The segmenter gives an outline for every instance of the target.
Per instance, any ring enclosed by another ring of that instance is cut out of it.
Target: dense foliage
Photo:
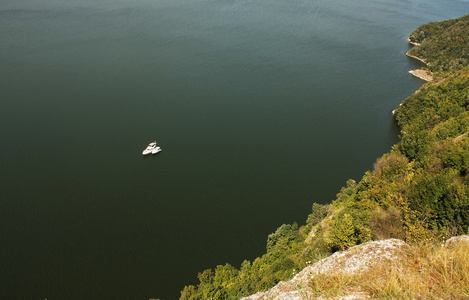
[[[218,266],[213,270],[206,270],[198,275],[200,283],[197,287],[187,285],[181,294],[181,299],[238,299],[242,296],[246,296],[254,293],[260,290],[265,290],[273,286],[281,280],[288,280],[296,270],[300,270],[306,266],[300,254],[305,236],[299,229],[297,224],[289,225],[283,224],[276,232],[269,235],[267,242],[267,253],[261,257],[256,259],[252,262],[248,261],[244,261],[239,270],[228,264],[222,266]]]
[[[430,71],[437,72],[461,69],[469,63],[469,15],[461,18],[439,22],[430,23],[422,26],[410,34],[410,42],[422,44],[414,48],[408,53],[414,56],[424,58],[429,65]]]
[[[268,237],[265,255],[252,261],[244,261],[239,269],[230,265],[218,266],[213,270],[206,270],[198,275],[200,283],[196,286],[186,286],[181,293],[181,299],[236,299],[270,288],[280,281],[289,279],[299,270],[329,254],[370,240],[394,237],[413,242],[466,233],[469,229],[469,109],[468,24],[469,17],[421,26],[411,36],[411,40],[421,43],[419,56],[445,72],[440,73],[438,79],[425,84],[419,91],[406,99],[394,112],[401,130],[401,141],[389,152],[377,160],[372,171],[368,171],[358,183],[350,179],[331,205],[314,204],[305,226],[283,225]],[[441,41],[445,41],[446,47],[442,50]],[[453,67],[452,61],[457,61],[459,66]]]

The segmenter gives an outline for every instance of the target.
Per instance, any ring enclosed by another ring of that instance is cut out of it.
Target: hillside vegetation
[[[469,22],[469,15],[461,18],[439,22],[430,23],[421,26],[411,33],[409,39],[412,43],[421,44],[408,52],[411,55],[422,58],[429,64],[429,69],[433,72],[447,71],[460,69],[468,65],[469,59],[469,34],[468,30]]]
[[[421,243],[413,246],[397,239],[389,239],[369,242],[355,246],[347,250],[338,252],[307,267],[288,281],[282,281],[274,287],[265,292],[258,292],[241,300],[261,300],[272,299],[281,300],[370,299],[469,299],[469,251],[469,235],[450,238],[444,245],[437,245],[430,243]]]
[[[196,286],[186,286],[181,293],[181,299],[238,299],[271,288],[280,281],[288,279],[307,266],[339,250],[343,250],[373,240],[397,238],[412,244],[439,242],[451,236],[467,233],[469,229],[469,41],[469,15],[458,19],[424,25],[411,34],[410,41],[422,44],[414,47],[411,54],[423,58],[438,75],[436,79],[427,83],[416,93],[407,98],[395,111],[395,117],[401,129],[400,142],[392,147],[391,151],[377,160],[373,170],[366,172],[360,181],[349,180],[344,188],[337,195],[337,199],[328,205],[314,204],[305,225],[283,225],[267,237],[266,254],[252,261],[244,261],[238,269],[228,264],[201,272],[198,276],[200,283]]]

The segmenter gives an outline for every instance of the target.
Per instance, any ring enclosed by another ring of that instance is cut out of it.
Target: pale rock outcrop
[[[469,235],[463,235],[459,236],[453,237],[449,239],[445,242],[445,247],[453,247],[457,244],[461,243],[465,243],[469,244]]]
[[[403,254],[401,250],[407,243],[397,239],[389,239],[385,240],[368,242],[351,248],[345,251],[336,253],[305,268],[292,279],[288,281],[280,283],[268,291],[264,292],[259,292],[253,295],[243,298],[242,300],[300,300],[313,299],[309,288],[309,283],[316,274],[320,274],[338,272],[349,274],[356,274],[367,269],[384,260],[393,260],[400,259]],[[335,299],[351,300],[354,299],[366,299],[368,296],[360,292],[355,292]],[[325,299],[321,297],[315,299]]]
[[[425,81],[430,81],[434,79],[434,77],[433,73],[428,70],[422,69],[418,69],[414,70],[410,70],[409,73]],[[409,50],[406,54],[407,56],[418,60],[425,64],[425,65],[430,66],[430,64],[424,59],[410,54]],[[409,41],[412,45],[416,46],[420,46],[420,44],[411,42],[409,38]]]
[[[422,69],[418,69],[414,70],[411,70],[408,72],[416,77],[428,82],[429,81],[433,80],[434,78],[433,74],[430,71]]]

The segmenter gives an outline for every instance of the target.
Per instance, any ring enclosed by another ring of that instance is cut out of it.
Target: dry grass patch
[[[469,243],[460,242],[452,247],[444,247],[440,245],[428,244],[408,248],[404,250],[401,259],[393,261],[384,261],[356,275],[339,272],[316,275],[311,279],[310,287],[314,296],[322,296],[328,298],[347,295],[351,293],[361,292],[374,299],[469,299]]]
[[[340,272],[335,272],[333,273],[321,274],[315,275],[312,279],[310,283],[311,293],[314,297],[333,298],[339,296],[345,296],[352,293],[361,291],[361,290],[357,276]]]

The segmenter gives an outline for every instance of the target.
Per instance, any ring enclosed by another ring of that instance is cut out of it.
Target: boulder
[[[307,267],[300,272],[292,279],[285,282],[281,282],[271,289],[265,292],[259,292],[253,295],[241,299],[244,300],[301,300],[312,299],[311,293],[308,289],[309,283],[313,279],[316,274],[324,274],[337,272],[341,272],[347,274],[357,274],[381,262],[400,259],[402,255],[401,249],[407,244],[401,240],[395,239],[388,239],[386,240],[368,242],[351,248],[345,251],[338,252]],[[363,299],[368,298],[367,294],[358,291],[335,299]]]

